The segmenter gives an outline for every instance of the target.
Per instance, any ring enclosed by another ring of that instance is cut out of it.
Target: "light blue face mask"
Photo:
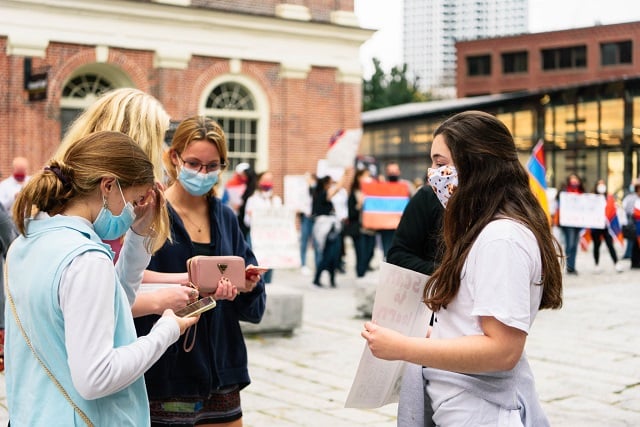
[[[94,229],[97,235],[103,240],[114,240],[124,235],[134,222],[136,217],[132,203],[125,200],[122,190],[118,181],[116,180],[119,189],[124,203],[125,205],[120,215],[116,216],[109,210],[107,206],[106,198],[103,194],[103,206],[93,223]]]
[[[210,191],[213,186],[217,183],[219,171],[215,171],[204,174],[186,168],[182,166],[179,173],[178,179],[187,192],[194,196],[201,196]]]

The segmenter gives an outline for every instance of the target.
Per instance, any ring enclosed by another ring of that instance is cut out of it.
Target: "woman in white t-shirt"
[[[405,336],[376,324],[374,319],[366,324],[362,333],[375,357],[389,360],[404,360],[421,366],[426,393],[401,403],[400,407],[412,413],[413,421],[399,413],[397,425],[412,425],[418,412],[425,418],[425,425],[452,426],[547,426],[548,422],[539,404],[531,371],[524,352],[527,334],[539,309],[558,309],[562,304],[561,248],[552,235],[546,215],[529,187],[528,174],[519,161],[512,136],[504,124],[491,115],[477,111],[468,111],[456,115],[443,122],[435,132],[431,150],[433,168],[429,170],[429,182],[445,207],[444,228],[445,253],[441,264],[427,282],[424,293],[424,303],[435,312],[435,322],[427,339]]]

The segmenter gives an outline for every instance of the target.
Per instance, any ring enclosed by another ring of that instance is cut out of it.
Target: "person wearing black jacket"
[[[440,260],[442,254],[441,239],[442,220],[444,209],[430,185],[423,185],[410,200],[403,213],[387,256],[386,262],[428,275],[432,274]]]

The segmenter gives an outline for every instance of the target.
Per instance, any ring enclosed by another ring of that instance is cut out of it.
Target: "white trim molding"
[[[8,35],[6,51],[7,55],[13,55],[20,56],[46,58],[46,48],[48,47],[49,41],[45,35],[36,33],[26,32],[27,31],[20,33],[18,32]],[[0,28],[0,36],[2,31]]]
[[[307,6],[299,5],[282,3],[275,6],[275,15],[280,18],[293,20],[304,21],[311,21],[312,16]]]

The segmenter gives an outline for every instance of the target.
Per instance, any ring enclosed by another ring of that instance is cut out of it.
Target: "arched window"
[[[92,103],[102,94],[114,88],[114,85],[106,77],[93,73],[89,73],[79,75],[70,79],[65,85],[62,92],[61,107],[61,131],[63,136],[71,123]]]
[[[63,136],[72,121],[98,98],[102,94],[114,89],[124,87],[134,87],[133,83],[129,77],[123,70],[116,66],[104,63],[90,63],[81,66],[74,70],[69,76],[63,87],[60,104],[61,112],[61,131]]]
[[[258,128],[260,113],[257,109],[255,97],[246,87],[236,82],[224,82],[214,87],[209,94],[205,101],[205,109],[204,114],[215,119],[223,129],[227,138],[229,162],[228,170],[233,170],[238,163],[246,162],[256,167],[258,148]]]

